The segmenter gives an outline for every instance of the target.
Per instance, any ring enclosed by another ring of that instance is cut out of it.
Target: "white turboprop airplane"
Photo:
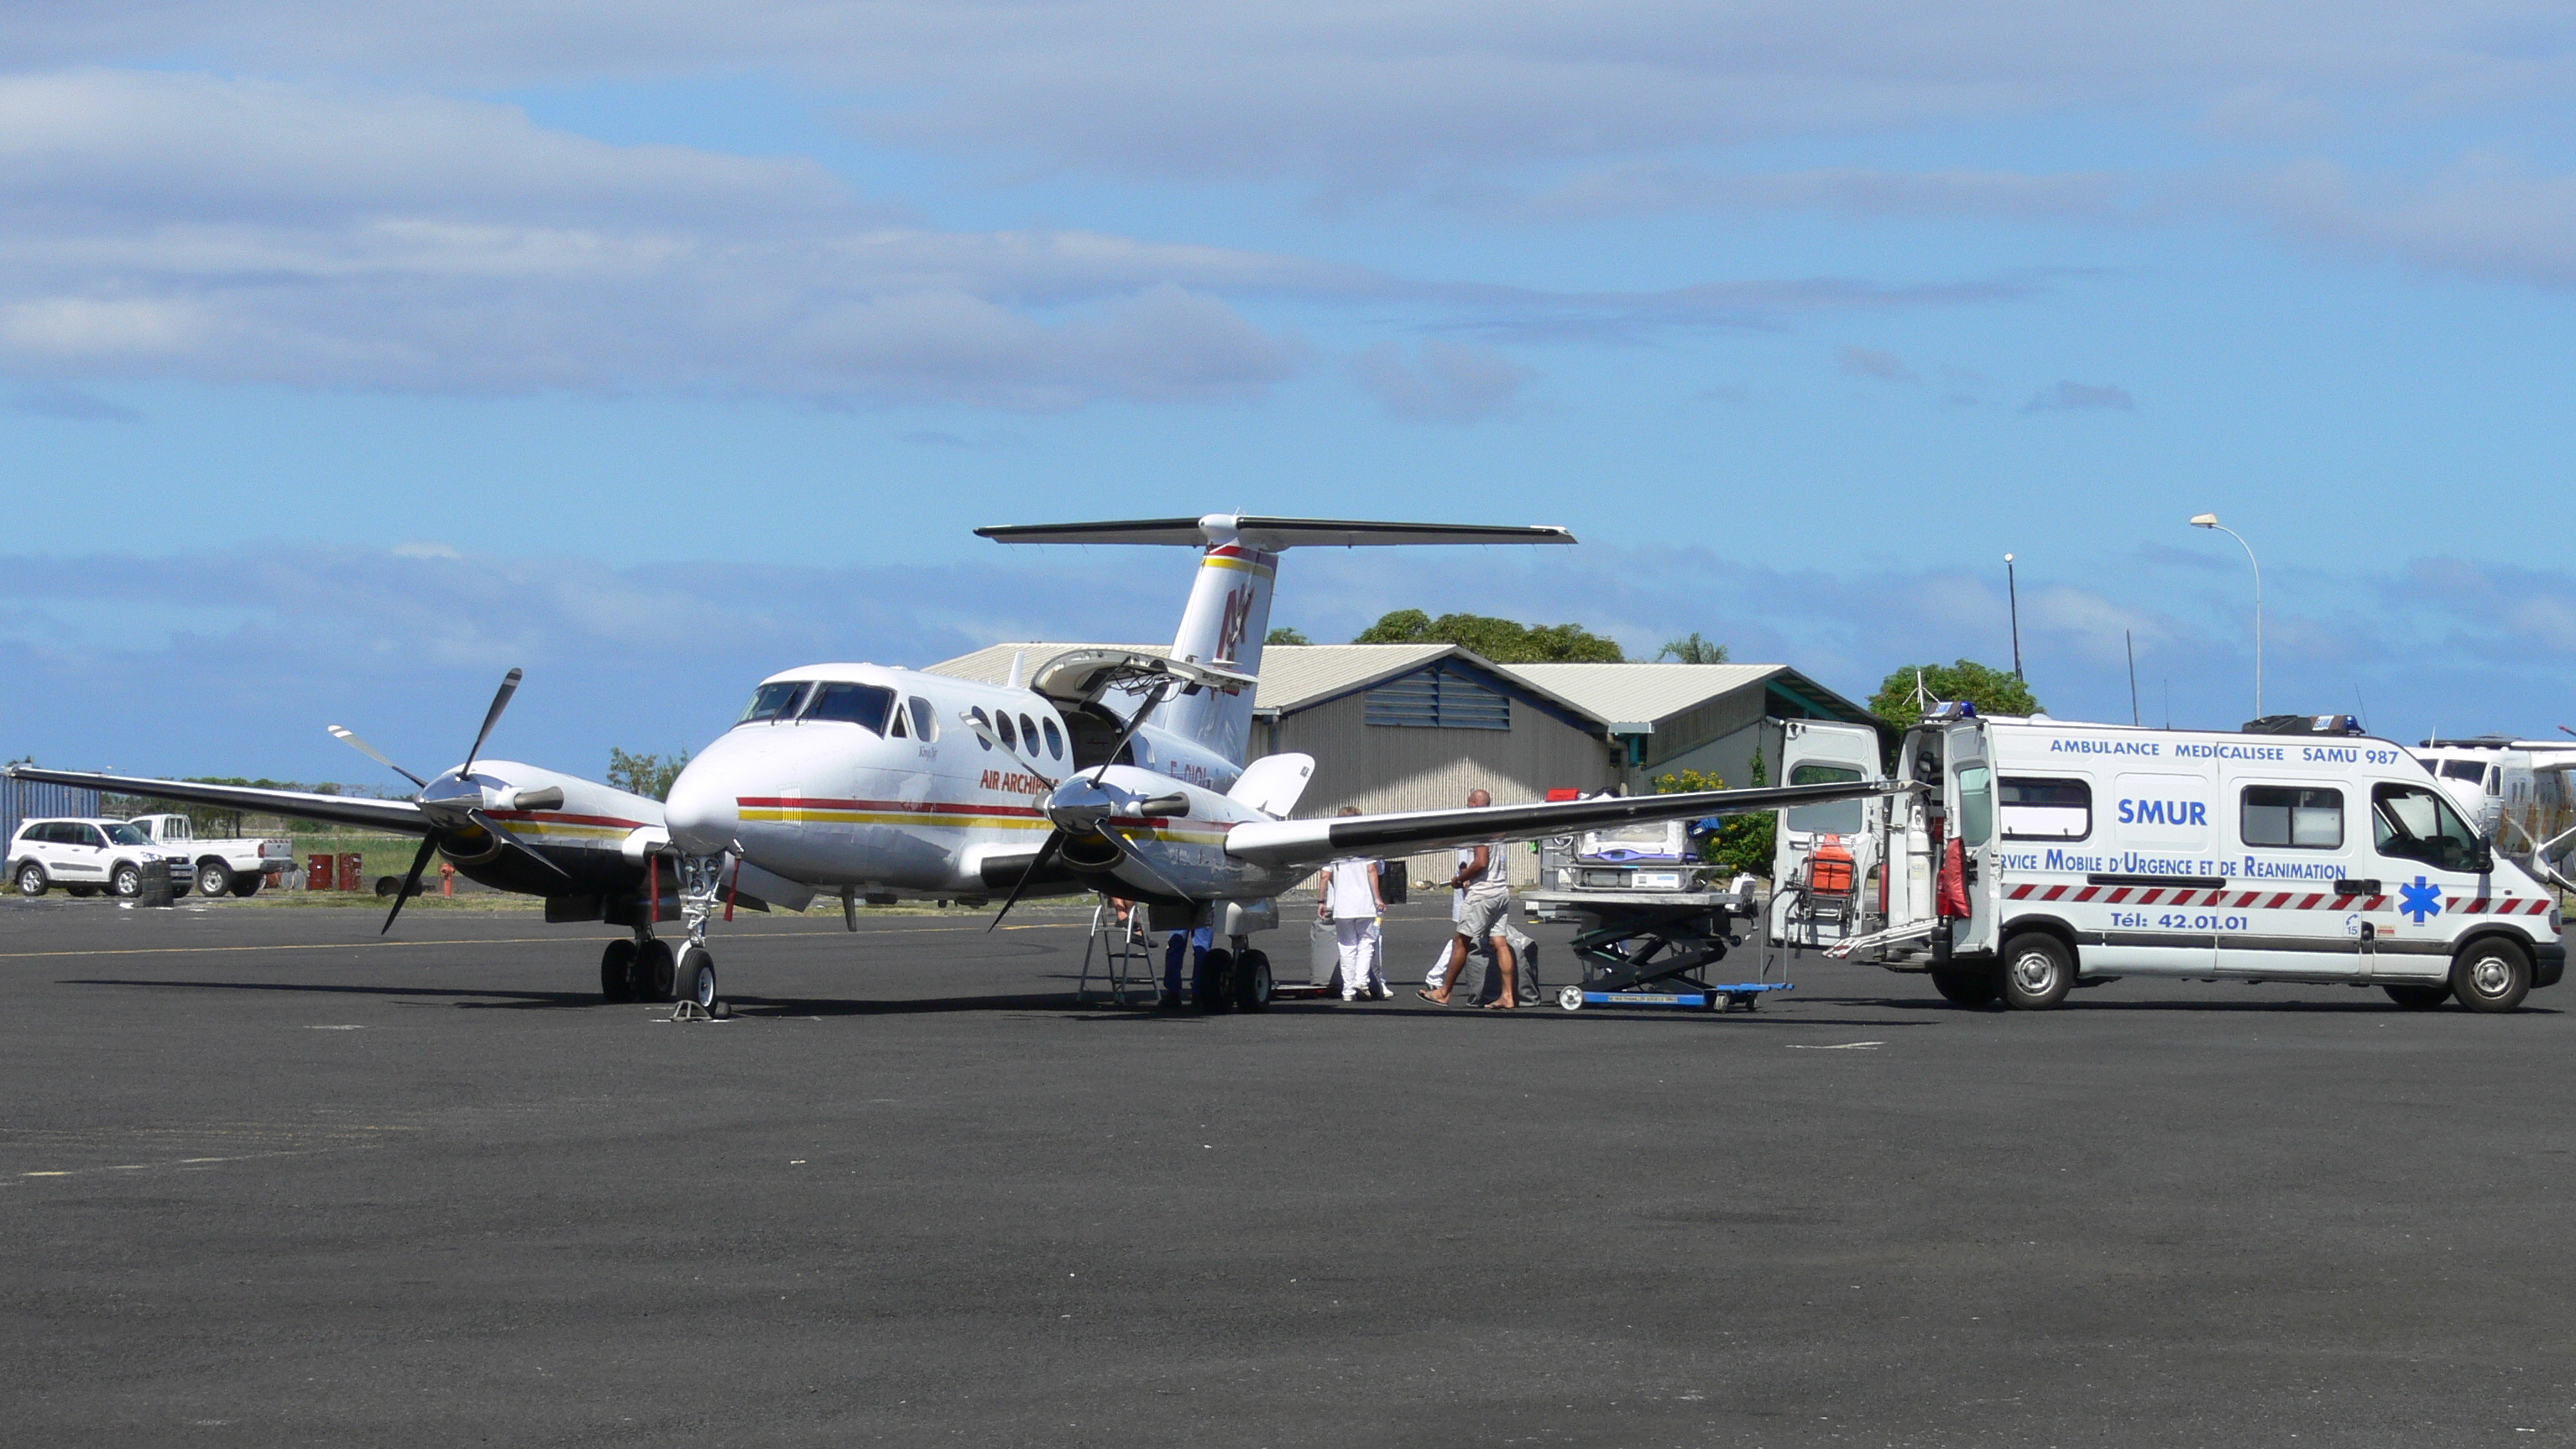
[[[685,996],[711,1003],[716,983],[705,928],[741,871],[779,897],[774,881],[840,895],[850,916],[858,898],[1006,896],[1003,914],[1023,895],[1099,890],[1149,903],[1156,930],[1210,925],[1225,941],[1203,959],[1193,990],[1201,1009],[1263,1009],[1271,998],[1270,964],[1248,937],[1277,924],[1276,899],[1327,860],[1550,835],[1617,822],[1736,813],[1895,791],[1895,782],[1799,786],[1304,820],[1288,819],[1315,767],[1305,754],[1244,758],[1278,555],[1289,547],[1574,542],[1567,529],[1337,522],[1214,514],[1203,518],[978,529],[998,542],[1183,545],[1203,553],[1171,653],[1077,650],[1041,662],[1027,680],[998,686],[867,664],[808,665],[764,679],[735,727],[690,759],[664,809],[689,934],[673,973]],[[670,948],[648,941],[639,960],[658,975]],[[1123,719],[1107,702],[1112,691],[1144,696]]]
[[[337,725],[330,732],[419,786],[411,800],[386,800],[21,767],[14,776],[137,796],[271,812],[422,836],[422,847],[385,923],[388,930],[435,854],[494,888],[544,896],[548,922],[606,921],[634,932],[604,949],[599,970],[605,1000],[716,1000],[707,925],[736,906],[803,911],[817,894],[837,894],[854,929],[857,899],[982,898],[1102,890],[1149,902],[1157,929],[1211,925],[1227,939],[1204,959],[1193,990],[1203,1010],[1268,1005],[1270,966],[1248,937],[1277,923],[1275,898],[1331,858],[1543,836],[1613,823],[1769,809],[1905,788],[1888,780],[1289,821],[1315,762],[1296,753],[1243,761],[1278,555],[1286,547],[1574,542],[1566,529],[1328,522],[1212,514],[1205,518],[978,530],[999,542],[1186,545],[1203,553],[1171,655],[1086,649],[1043,661],[1026,684],[991,685],[869,664],[810,665],[764,679],[738,723],[690,761],[665,803],[543,768],[479,756],[522,676],[509,672],[464,763],[424,781]],[[677,917],[688,935],[677,950],[652,928]],[[1123,717],[1106,700],[1113,691],[1143,696]]]

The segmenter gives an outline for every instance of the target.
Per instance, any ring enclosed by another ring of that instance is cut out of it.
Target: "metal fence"
[[[12,779],[0,778],[0,846],[13,838],[23,821],[30,818],[67,817],[95,817],[101,814],[101,797],[97,790]]]

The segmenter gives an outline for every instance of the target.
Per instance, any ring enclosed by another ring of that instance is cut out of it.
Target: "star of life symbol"
[[[2443,908],[2441,887],[2428,883],[2426,876],[2419,875],[2412,884],[2401,883],[2399,911],[2411,915],[2417,925],[2422,925],[2428,916],[2441,913]]]

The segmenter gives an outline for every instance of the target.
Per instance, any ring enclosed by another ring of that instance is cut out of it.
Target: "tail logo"
[[[1213,663],[1230,665],[1237,662],[1239,648],[1247,633],[1254,603],[1252,587],[1246,586],[1231,591],[1225,599]]]

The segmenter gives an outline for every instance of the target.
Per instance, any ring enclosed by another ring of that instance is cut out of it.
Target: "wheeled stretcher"
[[[1558,1005],[1571,1012],[1589,1005],[1656,1007],[1713,1011],[1752,1010],[1767,993],[1792,989],[1793,982],[1771,979],[1767,964],[1760,967],[1755,980],[1729,982],[1708,980],[1708,969],[1724,958],[1739,938],[1733,928],[1740,921],[1759,931],[1760,909],[1750,897],[1718,892],[1558,891],[1530,893],[1524,900],[1575,916],[1581,929],[1570,946],[1584,979],[1557,992]]]

